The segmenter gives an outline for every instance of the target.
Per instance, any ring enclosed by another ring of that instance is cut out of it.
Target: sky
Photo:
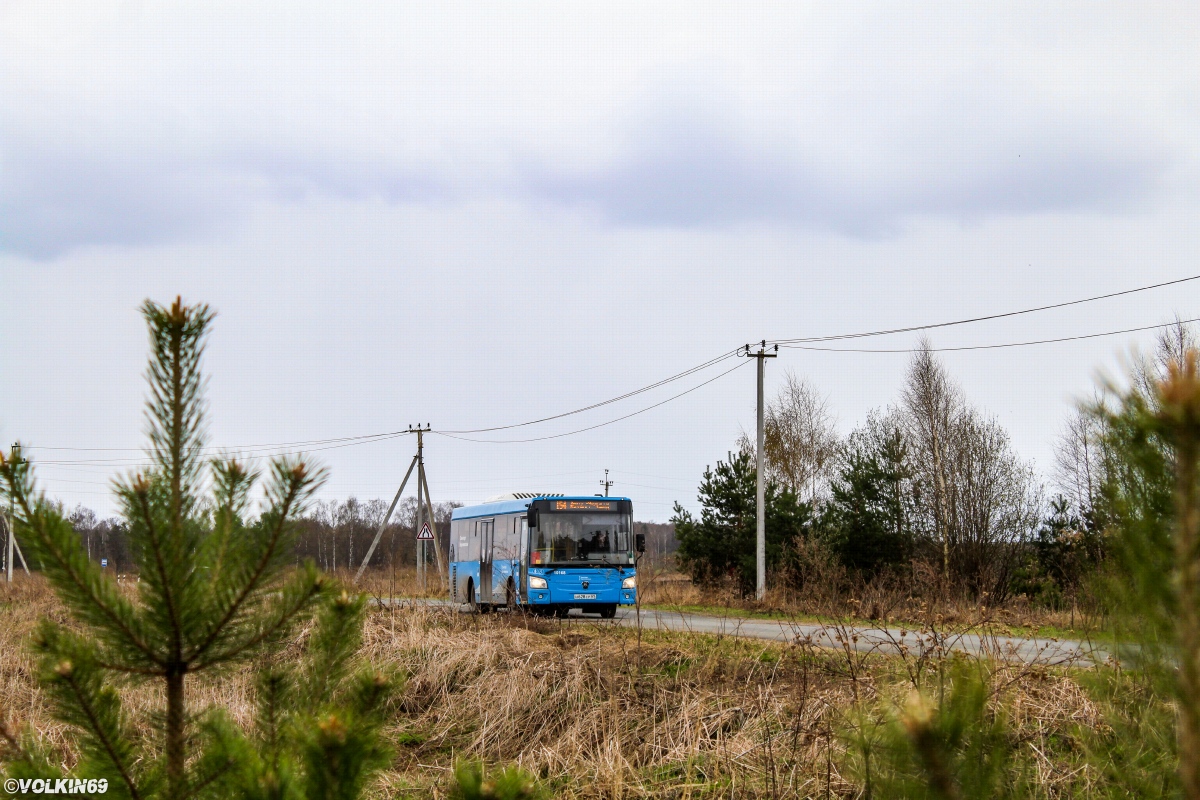
[[[666,521],[676,500],[694,511],[697,482],[755,423],[755,366],[735,359],[619,402],[550,422],[479,434],[440,434],[523,423],[623,395],[757,340],[817,336],[928,324],[1057,303],[1200,274],[1200,8],[1191,3],[818,3],[288,3],[0,2],[0,441],[24,443],[50,496],[112,514],[109,482],[141,460],[147,336],[137,308],[144,299],[209,303],[217,312],[207,355],[210,444],[231,452],[434,426],[425,446],[432,497],[469,503],[506,491],[600,493],[605,468],[640,519]],[[942,353],[969,400],[1008,429],[1015,449],[1050,481],[1054,441],[1073,405],[1153,343],[1153,331],[1033,347]],[[1094,334],[1200,316],[1200,280],[1062,309],[931,331],[935,348]],[[844,434],[899,396],[908,354],[787,351],[765,368],[768,395],[790,370],[820,389]],[[306,445],[330,471],[323,499],[391,497],[415,451],[414,437]],[[869,347],[908,349],[917,333],[869,339]],[[571,434],[661,403],[625,420]]]

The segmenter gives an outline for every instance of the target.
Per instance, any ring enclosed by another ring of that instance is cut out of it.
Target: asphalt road
[[[1044,664],[1089,663],[1093,657],[1103,659],[1107,654],[1087,642],[1039,638],[1012,637],[885,627],[863,627],[770,619],[751,619],[643,609],[641,613],[643,628],[788,642],[805,641],[815,646],[849,650],[859,653],[904,654],[919,655],[923,652],[960,652],[975,656],[993,656],[1005,661]],[[637,626],[636,610],[623,608],[618,614],[617,623],[627,626]]]
[[[1030,638],[906,629],[897,627],[865,627],[825,624],[777,619],[762,619],[642,609],[641,622],[644,630],[663,630],[783,642],[807,642],[814,646],[846,650],[862,654],[874,652],[887,655],[958,652],[974,656],[988,656],[1015,663],[1055,665],[1068,664],[1087,665],[1107,657],[1108,653],[1093,643],[1046,638]],[[582,615],[576,609],[566,619],[571,622],[635,627],[639,624],[635,607],[621,606],[614,620],[604,620],[592,615]],[[442,600],[404,600],[399,602],[458,608],[462,613],[470,613],[470,608]]]

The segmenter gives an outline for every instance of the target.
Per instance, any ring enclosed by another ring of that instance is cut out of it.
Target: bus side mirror
[[[533,528],[537,527],[538,521],[538,514],[536,508],[529,508],[527,514],[527,523],[529,528]]]
[[[644,553],[646,549],[646,535],[643,533],[637,533],[635,536],[635,548],[638,553]]]

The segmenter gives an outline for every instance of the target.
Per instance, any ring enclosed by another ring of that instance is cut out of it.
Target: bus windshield
[[[569,564],[573,565],[596,564],[629,565],[634,563],[633,541],[630,532],[630,518],[628,514],[605,513],[590,514],[580,513],[543,513],[539,515],[537,528],[531,534],[530,565]]]

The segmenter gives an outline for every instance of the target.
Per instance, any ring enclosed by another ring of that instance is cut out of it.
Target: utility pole
[[[423,461],[423,434],[431,431],[431,427],[428,423],[423,427],[409,425],[408,432],[417,434],[417,450],[389,508],[355,576],[354,583],[357,584],[379,543],[409,479],[415,471],[417,475],[417,509],[416,534],[419,535],[425,521],[425,513],[428,509],[431,532],[436,526]],[[417,553],[416,565],[421,587],[425,587],[426,574],[425,563],[427,556],[427,541],[418,539],[416,549]],[[440,549],[435,537],[434,548],[439,574],[439,582],[443,580],[443,562]]]
[[[745,345],[743,356],[757,358],[757,435],[756,458],[756,563],[757,567],[756,600],[764,600],[766,589],[765,540],[765,469],[764,448],[765,440],[764,417],[764,359],[778,357],[778,345],[774,345],[774,352],[768,354],[765,339],[759,345],[757,352],[752,352],[750,344]]]
[[[614,482],[608,479],[609,469],[605,469],[605,479],[601,481],[601,485],[603,485],[605,490],[604,494],[605,498],[609,496],[609,490],[612,485],[614,485]]]
[[[10,585],[13,581],[14,539],[13,520],[15,509],[13,493],[10,491],[10,509],[5,521],[6,533],[5,565],[6,571],[6,580]],[[15,442],[12,449],[14,469],[20,461],[19,446]]]
[[[416,530],[418,534],[422,531],[424,520],[424,505],[425,480],[423,464],[423,434],[430,426],[423,428],[418,424],[414,429],[411,425],[409,429],[417,434],[417,509]],[[417,546],[417,572],[420,586],[423,592],[426,588],[425,568],[426,564],[426,542],[418,539]]]
[[[27,577],[30,573],[25,557],[16,542],[13,522],[15,510],[14,496],[10,492],[10,507],[8,515],[5,520],[6,537],[5,560],[5,569],[7,582],[11,584],[13,580],[14,560],[14,548],[17,555],[20,559]],[[21,456],[19,443],[13,443],[12,448],[12,462],[14,466],[25,461]]]

